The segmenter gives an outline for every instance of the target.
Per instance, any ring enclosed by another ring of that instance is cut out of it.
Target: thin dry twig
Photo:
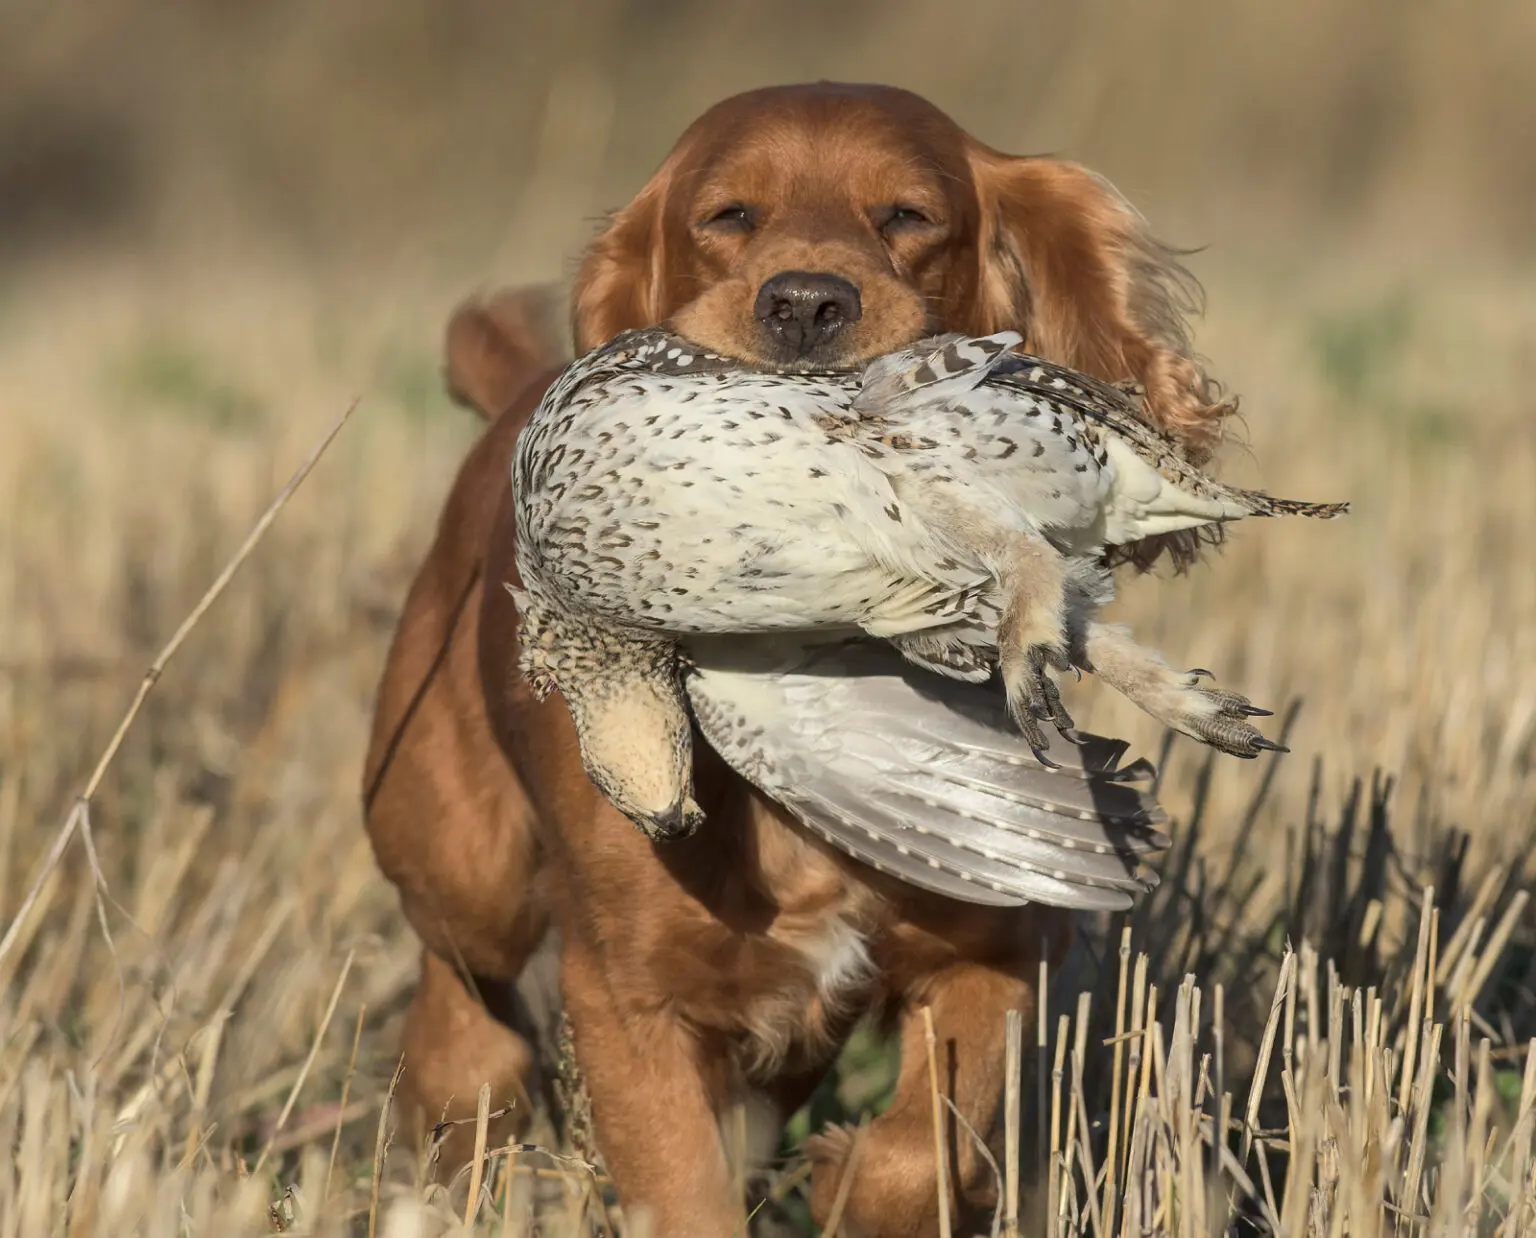
[[[485,1166],[485,1153],[488,1140],[491,1088],[488,1082],[481,1085],[477,1100],[475,1145],[464,1216],[464,1225],[468,1229],[473,1223],[479,1207],[480,1192]]]
[[[861,1121],[853,1136],[847,1157],[842,1166],[832,1206],[829,1212],[825,1232],[826,1238],[837,1238],[841,1220],[849,1198],[863,1144],[867,1123],[866,1119]]]
[[[397,1089],[405,1068],[405,1059],[402,1053],[390,1082],[380,1114],[377,1130],[373,1161],[368,1218],[368,1238],[375,1238],[377,1217],[384,1162],[388,1153],[390,1130],[389,1121]]]
[[[243,543],[151,663],[129,706],[60,829],[0,943],[0,965],[6,960],[49,880],[77,832],[89,831],[88,807],[148,697],[176,653],[251,554],[267,530],[355,411],[358,401],[353,401],[306,457],[250,531]]]
[[[272,1142],[272,1155],[278,1155],[311,1144],[328,1132],[334,1134],[371,1113],[372,1101],[354,1101],[343,1108],[337,1108],[333,1118],[330,1112],[332,1106],[325,1106],[324,1116],[314,1121],[297,1126],[286,1131]]]
[[[933,1116],[935,1168],[940,1237],[950,1238],[951,1230],[944,1130],[944,1110],[938,1078],[935,1032],[931,1008],[924,1005],[923,1015]]]
[[[272,1152],[273,1143],[285,1126],[312,1068],[335,1011],[355,958],[355,950],[349,950],[313,1040],[308,1054],[280,1112],[270,1136],[260,1155],[252,1172],[256,1174],[261,1171]]]
[[[970,1140],[976,1153],[991,1171],[996,1187],[993,1220],[990,1232],[993,1238],[999,1238],[1002,1232],[1004,1200],[1003,1191],[1004,1175],[987,1143],[949,1097],[941,1096],[943,1103],[959,1127]]]
[[[1110,1091],[1110,1110],[1102,1203],[1100,1207],[1104,1220],[1104,1234],[1114,1234],[1117,1168],[1117,1142],[1119,1134],[1122,1068],[1124,1048],[1126,1002],[1132,931],[1127,924],[1121,934]]]
[[[328,1160],[327,1168],[321,1195],[322,1206],[329,1201],[331,1183],[341,1136],[345,1121],[351,1085],[354,1077],[358,1052],[368,1005],[362,1004],[359,1008],[355,1026],[354,1037],[338,1106],[337,1118]]]
[[[1005,1022],[1005,1152],[1004,1183],[1005,1205],[1003,1228],[1009,1238],[1017,1238],[1018,1228],[1022,1047],[1022,1016],[1018,1010],[1008,1010]]]

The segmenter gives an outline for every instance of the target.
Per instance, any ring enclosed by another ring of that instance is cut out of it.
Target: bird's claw
[[[1245,697],[1236,692],[1199,686],[1196,672],[1190,671],[1191,680],[1186,686],[1187,704],[1174,724],[1175,728],[1225,753],[1246,759],[1256,758],[1261,752],[1289,752],[1288,748],[1263,736],[1248,719],[1272,716],[1272,712],[1255,706]]]
[[[1048,744],[1043,746],[1032,743],[1030,745],[1032,756],[1039,765],[1050,771],[1056,771],[1062,769],[1061,765],[1053,760],[1047,753]]]
[[[1041,724],[1049,721],[1067,741],[1074,744],[1085,742],[1076,730],[1074,722],[1062,703],[1058,687],[1047,672],[1048,667],[1058,671],[1077,670],[1060,646],[1038,643],[1024,650],[1021,659],[1005,659],[1004,676],[1010,712],[1037,761],[1047,769],[1060,769],[1059,765],[1045,755],[1049,742]]]
[[[1031,711],[1021,716],[1015,716],[1015,721],[1037,762],[1049,769],[1060,768],[1045,753],[1049,746],[1049,742],[1040,723],[1040,719]]]

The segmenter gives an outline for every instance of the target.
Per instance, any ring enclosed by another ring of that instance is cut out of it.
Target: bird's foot
[[[1152,708],[1142,705],[1171,728],[1231,755],[1250,760],[1265,751],[1287,752],[1286,748],[1266,738],[1250,720],[1254,718],[1272,716],[1272,712],[1253,705],[1249,699],[1236,692],[1204,686],[1202,680],[1215,678],[1210,671],[1197,668],[1182,673],[1170,671],[1168,680]]]
[[[1048,668],[1061,672],[1075,669],[1065,651],[1059,644],[1036,643],[1014,653],[1004,652],[1002,659],[1002,670],[1010,714],[1039,762],[1050,768],[1058,767],[1044,753],[1050,747],[1041,723],[1050,722],[1068,742],[1080,742],[1074,723],[1062,703],[1057,685],[1048,673]]]

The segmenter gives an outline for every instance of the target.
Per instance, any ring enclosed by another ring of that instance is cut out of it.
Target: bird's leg
[[[520,605],[520,668],[541,701],[553,690],[561,694],[575,726],[585,771],[598,789],[652,841],[671,841],[693,834],[705,817],[692,793],[692,731],[682,686],[680,657],[674,642],[660,637],[599,625],[524,598]]]
[[[1240,694],[1202,685],[1202,680],[1213,677],[1205,670],[1176,671],[1158,653],[1137,643],[1126,628],[1092,621],[1086,625],[1083,643],[1088,669],[1164,725],[1228,754],[1250,759],[1264,751],[1287,751],[1263,736],[1249,719],[1271,715]]]
[[[1048,745],[1041,723],[1050,722],[1068,739],[1074,738],[1073,721],[1063,706],[1057,687],[1046,668],[1062,671],[1073,669],[1066,645],[1065,624],[1067,573],[1063,558],[1045,542],[1033,537],[1020,537],[1012,546],[996,572],[1006,601],[998,632],[999,661],[1011,715],[1039,760],[1045,765],[1053,765],[1043,754]]]

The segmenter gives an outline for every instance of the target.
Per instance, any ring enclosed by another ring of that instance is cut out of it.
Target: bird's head
[[[505,586],[519,611],[519,670],[541,704],[555,690],[561,694],[575,727],[585,772],[601,793],[653,842],[673,841],[693,834],[705,818],[692,793],[692,729],[681,686],[682,658],[670,641],[630,634],[580,621],[510,582]]]
[[[670,842],[693,835],[705,818],[692,793],[692,732],[686,712],[675,695],[647,678],[624,678],[616,682],[611,679],[577,692],[561,687],[577,732],[585,772],[600,792],[653,842]]]

